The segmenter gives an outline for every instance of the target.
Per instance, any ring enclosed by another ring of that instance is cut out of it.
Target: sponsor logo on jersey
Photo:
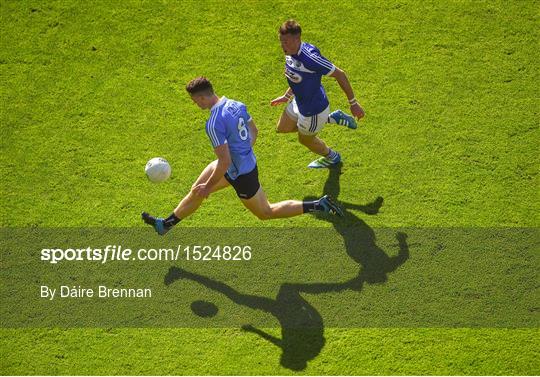
[[[286,68],[284,73],[287,78],[288,79],[294,83],[298,84],[299,83],[302,81],[302,76],[298,73],[293,71]]]
[[[315,73],[314,71],[307,69],[301,61],[294,58],[290,56],[286,56],[286,63],[287,67],[296,71],[304,72],[309,73]]]

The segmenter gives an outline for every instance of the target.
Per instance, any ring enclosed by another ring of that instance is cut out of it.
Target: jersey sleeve
[[[327,59],[316,50],[310,50],[306,48],[301,51],[305,54],[306,66],[308,68],[323,75],[331,75],[335,70],[334,64]]]
[[[247,107],[244,104],[242,107],[244,117],[245,115],[246,122],[248,122],[249,123],[252,119],[252,117],[247,110]]]
[[[206,124],[206,132],[211,142],[213,147],[215,148],[223,144],[227,143],[225,122],[224,124],[223,120],[217,114],[213,114]]]

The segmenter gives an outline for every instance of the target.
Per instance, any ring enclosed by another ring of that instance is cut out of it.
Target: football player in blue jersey
[[[254,122],[243,103],[223,97],[219,98],[215,93],[210,81],[203,77],[198,77],[189,82],[186,88],[192,99],[199,107],[210,111],[210,116],[206,124],[206,132],[209,138],[217,158],[206,167],[192,186],[191,191],[183,198],[170,216],[166,218],[156,218],[143,211],[142,216],[143,221],[152,226],[160,235],[164,234],[180,221],[196,211],[203,201],[212,193],[229,186],[233,187],[245,207],[262,220],[295,216],[310,212],[320,211],[339,215],[343,215],[341,208],[326,195],[315,201],[309,201],[289,200],[276,203],[269,202],[264,191],[259,183],[256,159],[252,148],[256,140],[258,131]]]
[[[341,160],[340,154],[330,148],[317,135],[326,123],[335,123],[355,130],[357,126],[354,116],[359,119],[365,116],[364,111],[356,99],[352,88],[344,71],[337,67],[322,55],[317,47],[301,40],[301,27],[295,20],[288,20],[282,24],[278,31],[282,49],[285,54],[285,73],[289,86],[285,94],[271,101],[271,106],[288,103],[278,122],[277,131],[281,133],[298,132],[299,142],[321,157],[310,163],[307,167],[314,168],[326,168],[338,164]],[[321,82],[322,75],[334,77],[347,97],[350,105],[351,116],[338,109],[330,114],[329,102]]]

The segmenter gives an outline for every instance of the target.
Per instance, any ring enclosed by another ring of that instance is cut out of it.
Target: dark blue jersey
[[[321,55],[319,50],[315,46],[302,41],[300,49],[296,55],[286,55],[285,75],[292,90],[295,96],[299,112],[305,116],[311,116],[320,113],[330,106],[324,89],[321,83],[321,76],[334,73],[335,67],[331,62]]]

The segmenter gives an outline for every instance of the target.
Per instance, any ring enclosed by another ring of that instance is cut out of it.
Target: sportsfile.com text
[[[54,264],[65,261],[91,261],[103,263],[110,261],[175,261],[179,260],[198,261],[247,261],[252,259],[252,248],[248,245],[179,245],[174,248],[144,248],[134,249],[126,248],[120,245],[108,245],[103,248],[94,248],[89,246],[85,248],[69,248],[65,249],[57,248],[47,248],[41,249],[40,256],[40,260]]]

